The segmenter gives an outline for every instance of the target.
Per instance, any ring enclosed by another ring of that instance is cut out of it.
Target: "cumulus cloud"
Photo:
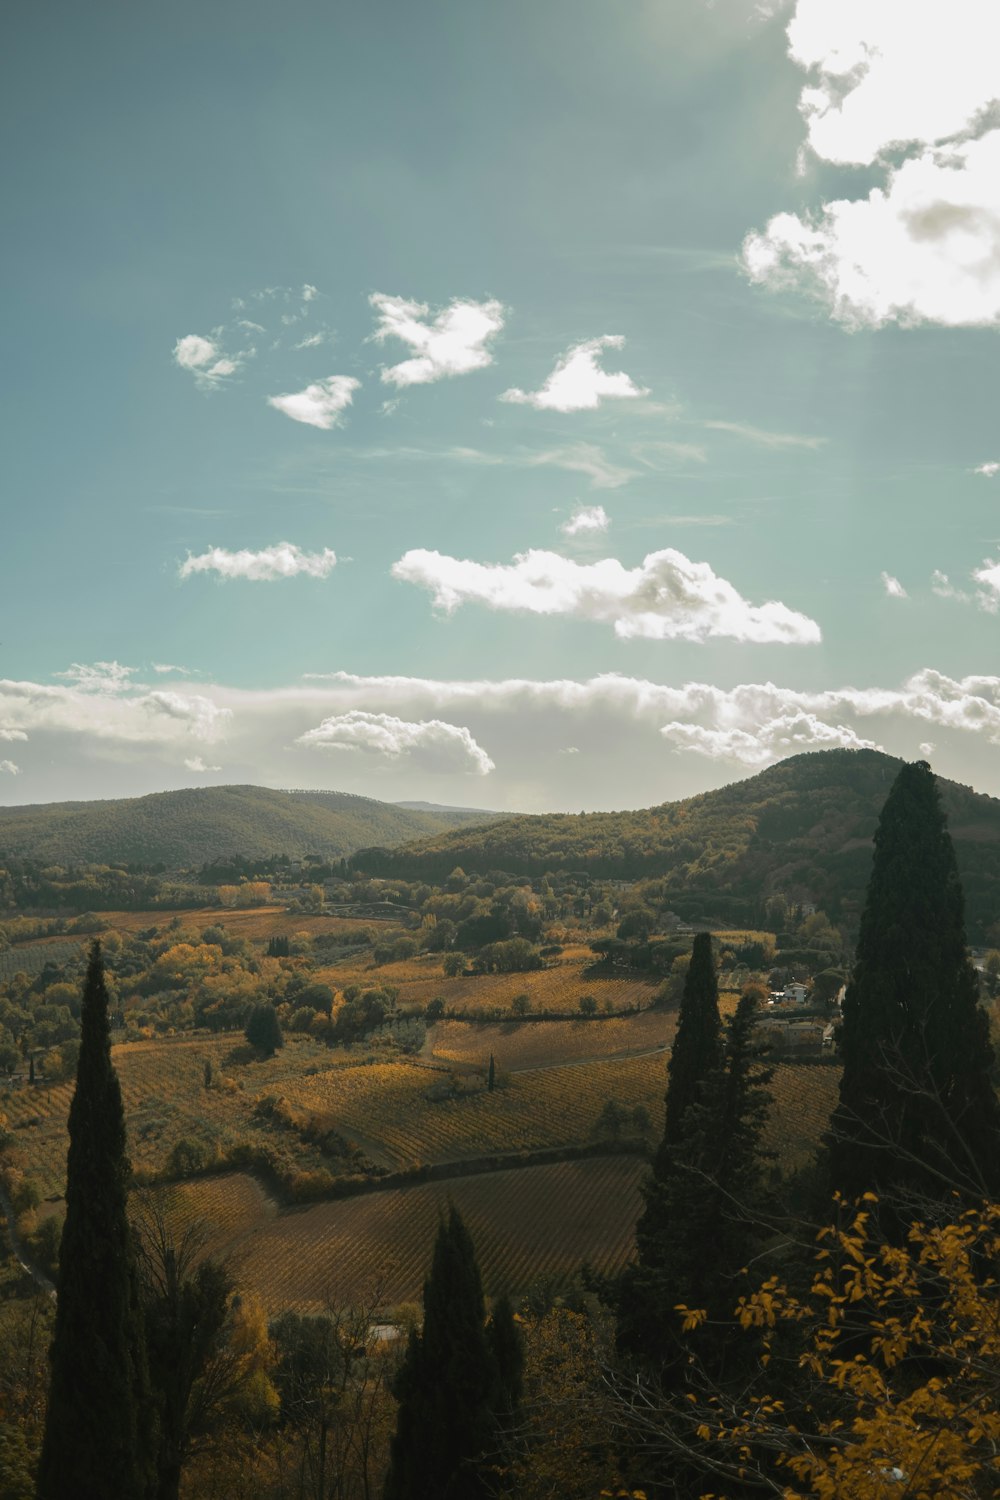
[[[15,775],[20,774],[20,768],[12,761],[8,759],[2,759],[0,762],[0,773],[5,773]]]
[[[987,559],[979,568],[974,570],[972,576],[974,581],[978,584],[977,601],[981,607],[991,613],[996,613],[1000,607],[1000,563]]]
[[[880,576],[886,595],[893,598],[904,598],[908,597],[907,591],[897,578],[883,570]]]
[[[996,461],[988,461],[976,467],[973,472],[988,478],[993,478],[1000,470],[1000,462]]]
[[[603,507],[599,505],[579,507],[569,519],[560,528],[566,536],[571,537],[578,535],[591,535],[605,532],[610,526],[610,519]]]
[[[29,734],[66,735],[106,746],[132,747],[181,746],[192,742],[213,743],[224,737],[232,718],[231,709],[209,697],[207,690],[197,693],[151,688],[132,680],[135,670],[116,663],[76,664],[67,672],[54,674],[69,681],[50,684],[0,679],[0,716],[7,727],[25,738]]]
[[[597,361],[604,348],[622,348],[625,342],[622,335],[605,335],[573,346],[558,361],[555,368],[538,391],[530,392],[514,387],[503,392],[500,399],[508,403],[527,404],[538,410],[548,410],[564,413],[596,409],[604,399],[633,399],[649,394],[647,389],[638,387],[624,371],[610,372],[603,370]]]
[[[650,553],[638,567],[629,569],[613,558],[585,564],[539,549],[516,555],[513,564],[482,564],[416,548],[406,553],[392,568],[393,576],[431,590],[435,606],[449,613],[465,602],[475,601],[496,609],[569,616],[610,623],[620,638],[707,640],[721,637],[744,642],[817,643],[822,637],[816,622],[774,600],[759,606],[750,605],[727,580],[717,576],[708,563],[693,562],[674,548]]]
[[[325,579],[337,563],[336,553],[328,547],[317,553],[306,553],[295,544],[284,541],[256,551],[245,549],[232,551],[219,547],[212,547],[202,554],[189,556],[179,568],[179,575],[183,580],[198,573],[213,572],[223,579],[243,579],[251,581],[270,581],[300,576]]]
[[[358,702],[377,702],[382,709],[448,713],[461,712],[464,717],[510,718],[522,734],[529,717],[548,713],[583,724],[640,723],[659,731],[676,748],[726,755],[744,765],[764,763],[754,744],[771,745],[763,759],[792,752],[780,748],[787,736],[797,749],[829,747],[838,744],[856,748],[874,743],[850,722],[870,719],[911,721],[981,737],[1000,746],[1000,676],[969,676],[959,680],[925,667],[896,688],[840,688],[812,692],[763,683],[746,683],[727,690],[699,681],[675,686],[608,672],[589,679],[445,681],[402,677],[364,677],[338,672],[325,680],[344,711]]]
[[[337,750],[358,752],[393,762],[406,758],[426,770],[438,772],[460,772],[484,776],[495,769],[494,762],[475,740],[467,728],[436,719],[417,722],[406,721],[390,714],[353,710],[326,718],[319,726],[298,737],[299,744]]]
[[[377,326],[372,338],[380,343],[393,337],[409,345],[413,352],[413,357],[381,370],[382,381],[401,388],[433,382],[446,377],[464,374],[488,367],[494,360],[489,344],[503,328],[505,313],[504,304],[492,299],[480,302],[456,298],[432,316],[430,305],[377,292],[368,298],[377,316]]]
[[[329,431],[342,423],[347,408],[352,404],[354,393],[362,383],[354,377],[336,375],[314,382],[298,392],[275,395],[267,398],[268,404],[298,422]]]
[[[0,727],[0,741],[10,742],[23,741],[27,740],[28,736],[23,730]]]
[[[1000,321],[1000,131],[996,127],[996,19],[992,8],[978,0],[959,0],[946,11],[889,0],[867,5],[830,6],[827,0],[799,0],[788,30],[790,55],[810,76],[799,97],[810,150],[823,160],[844,164],[881,166],[886,179],[864,198],[829,201],[810,213],[782,213],[744,241],[743,262],[752,280],[775,287],[792,287],[816,296],[848,327],[931,322],[948,326],[984,326]]]

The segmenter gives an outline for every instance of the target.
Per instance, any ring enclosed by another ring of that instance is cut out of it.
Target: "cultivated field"
[[[568,1276],[585,1260],[607,1273],[619,1269],[631,1254],[634,1226],[640,1209],[639,1188],[646,1166],[635,1158],[603,1157],[466,1177],[277,1212],[248,1177],[238,1174],[182,1188],[184,1211],[204,1219],[214,1253],[228,1254],[241,1284],[257,1292],[270,1312],[290,1307],[316,1313],[332,1302],[350,1303],[375,1287],[383,1307],[417,1300],[427,1271],[440,1214],[453,1202],[471,1231],[488,1296],[522,1291],[541,1276]]]
[[[676,1013],[659,1010],[597,1020],[575,1020],[548,1022],[513,1021],[491,1024],[445,1020],[434,1025],[424,1052],[435,1060],[467,1066],[486,1066],[492,1052],[498,1068],[508,1071],[544,1067],[602,1057],[612,1057],[666,1048],[672,1042],[676,1027]]]
[[[399,990],[399,1004],[424,1006],[440,996],[447,1010],[487,1015],[494,1011],[507,1012],[517,996],[526,996],[531,1010],[575,1014],[584,995],[593,997],[599,1009],[617,1011],[650,1006],[660,982],[657,978],[618,975],[612,972],[590,971],[595,956],[586,945],[573,945],[541,970],[523,973],[444,977],[440,955],[424,954],[403,961],[376,966],[369,954],[355,955],[317,971],[316,977],[340,990],[352,983],[368,988],[388,983]]]
[[[13,946],[0,952],[0,982],[8,980],[19,972],[33,976],[40,973],[47,964],[61,965],[75,958],[79,953],[84,941],[81,937],[66,939],[56,937]]]

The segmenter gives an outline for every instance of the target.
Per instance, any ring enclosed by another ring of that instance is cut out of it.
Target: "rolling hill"
[[[129,799],[43,804],[0,808],[0,857],[26,857],[45,863],[163,864],[172,869],[189,868],[236,854],[254,858],[280,853],[296,858],[310,853],[339,860],[366,844],[394,845],[502,814],[466,809],[414,809],[344,793],[321,791],[284,791],[251,786],[226,786],[178,790]]]
[[[628,880],[661,877],[674,909],[683,916],[708,913],[741,922],[759,917],[764,897],[778,892],[816,904],[834,918],[854,924],[870,871],[872,836],[882,804],[902,762],[879,751],[838,749],[796,755],[750,778],[698,796],[644,810],[607,813],[520,815],[487,826],[461,828],[394,849],[365,848],[351,858],[355,868],[373,874],[439,882],[458,865],[469,874],[499,871],[535,875],[548,871],[579,871],[602,877]],[[965,889],[970,936],[981,941],[987,928],[1000,919],[1000,801],[942,779],[940,785]]]

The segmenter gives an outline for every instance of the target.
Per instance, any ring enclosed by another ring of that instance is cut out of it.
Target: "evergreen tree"
[[[284,1045],[283,1036],[279,1019],[273,1005],[268,1002],[254,1007],[245,1027],[245,1035],[249,1044],[265,1056],[271,1056]]]
[[[493,1445],[497,1428],[494,1406],[497,1398],[498,1370],[486,1336],[484,1298],[472,1241],[454,1206],[439,1227],[430,1274],[423,1288],[424,1319],[421,1333],[413,1331],[394,1387],[399,1403],[396,1431],[391,1443],[390,1464],[384,1494],[386,1500],[474,1500],[491,1492],[480,1461]]]
[[[696,934],[684,984],[676,1033],[667,1070],[668,1083],[664,1134],[661,1150],[676,1144],[682,1139],[684,1118],[690,1105],[696,1101],[701,1083],[722,1061],[722,1029],[718,1006],[718,989],[710,933]]]
[[[874,863],[860,926],[855,968],[844,999],[840,1046],[843,1068],[839,1103],[832,1121],[827,1161],[831,1186],[853,1197],[867,1190],[894,1190],[938,1197],[954,1189],[979,1197],[1000,1193],[1000,1112],[990,1077],[992,1057],[985,1014],[978,1005],[978,984],[965,947],[962,888],[934,776],[925,761],[904,766],[889,793],[875,835]]]
[[[139,1500],[148,1490],[150,1456],[143,1439],[148,1438],[145,1369],[135,1267],[126,1207],[129,1167],[121,1092],[110,1054],[107,993],[99,941],[91,947],[82,1000],[81,1037],[76,1086],[70,1109],[66,1189],[66,1216],[61,1242],[49,1395],[37,1490],[38,1500]]]
[[[512,1427],[522,1398],[525,1356],[523,1342],[509,1298],[504,1295],[497,1300],[486,1328],[487,1340],[494,1361],[496,1373],[496,1386],[493,1405],[500,1424],[507,1429]]]
[[[718,1367],[728,1338],[710,1320],[727,1320],[737,1299],[737,1279],[762,1231],[758,1210],[765,1157],[759,1144],[771,1101],[767,1088],[772,1072],[754,1061],[752,1040],[755,1000],[746,994],[728,1025],[724,1059],[699,1081],[674,1140],[661,1143],[651,1176],[643,1190],[645,1205],[636,1233],[637,1257],[620,1282],[618,1305],[618,1346],[666,1379],[672,1366],[688,1356],[682,1340],[678,1305],[708,1310],[710,1322],[698,1335],[699,1352],[706,1367]]]

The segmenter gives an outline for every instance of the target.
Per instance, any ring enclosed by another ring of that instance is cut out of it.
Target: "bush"
[[[584,1017],[591,1017],[596,1014],[598,1008],[596,999],[591,995],[584,995],[580,997],[578,1007],[580,1015]]]
[[[428,1023],[432,1023],[442,1018],[444,1014],[445,1007],[445,1003],[443,998],[439,996],[432,999],[428,1004],[426,1008],[426,1019]]]

